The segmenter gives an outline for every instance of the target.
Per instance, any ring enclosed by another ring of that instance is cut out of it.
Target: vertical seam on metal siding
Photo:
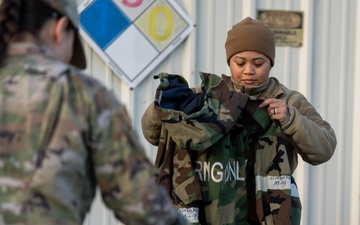
[[[360,177],[358,173],[360,170],[360,143],[359,139],[360,129],[360,105],[355,103],[354,104],[353,120],[352,139],[352,151],[353,155],[352,160],[352,175],[351,180],[353,181],[350,192],[352,197],[350,201],[350,210],[351,208],[350,217],[350,224],[360,224],[360,216],[359,218],[360,210]],[[355,67],[354,94],[354,100],[359,99],[360,97],[360,77],[356,75],[360,74],[360,64],[356,63]],[[357,13],[356,24],[356,40],[360,39],[360,15]],[[355,62],[360,62],[360,42],[357,41],[355,48]],[[357,0],[357,12],[360,12],[360,4]]]

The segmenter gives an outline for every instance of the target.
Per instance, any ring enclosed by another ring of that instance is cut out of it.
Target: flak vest
[[[157,182],[165,187],[175,206],[192,224],[211,225],[300,225],[301,205],[295,181],[292,176],[281,127],[278,123],[271,120],[266,109],[258,107],[262,100],[230,90],[222,79],[214,74],[200,73],[201,81],[201,92],[195,93],[188,85],[187,81],[180,75],[161,73],[154,77],[161,80],[156,92],[154,105],[158,115],[162,122],[161,134],[155,164],[157,171]]]

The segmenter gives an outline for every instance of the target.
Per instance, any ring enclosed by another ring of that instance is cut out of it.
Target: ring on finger
[[[278,108],[274,108],[274,114],[278,114],[277,109]]]

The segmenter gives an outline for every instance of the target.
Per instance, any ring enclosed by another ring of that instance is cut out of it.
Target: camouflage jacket
[[[0,225],[81,225],[91,205],[97,187],[99,187],[105,204],[112,210],[117,218],[126,224],[188,224],[173,207],[163,188],[156,184],[153,167],[138,144],[125,109],[105,87],[90,77],[82,74],[77,69],[57,61],[46,48],[27,43],[9,45],[9,53],[0,70]]]
[[[143,118],[142,122],[144,131],[151,128],[149,122],[149,116],[156,116],[161,120],[161,124],[157,124],[161,130],[158,144],[158,151],[155,165],[158,167],[158,182],[166,188],[178,210],[186,216],[192,224],[223,225],[277,224],[290,225],[300,225],[301,205],[296,185],[294,181],[282,135],[281,127],[275,124],[268,116],[266,109],[257,107],[261,101],[240,93],[230,90],[221,78],[213,74],[201,73],[202,83],[200,93],[194,93],[188,86],[185,80],[180,76],[163,73],[160,76],[160,84],[156,93],[154,105],[149,107]]]

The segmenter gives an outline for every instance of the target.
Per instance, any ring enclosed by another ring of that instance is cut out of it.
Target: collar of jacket
[[[55,58],[54,54],[47,48],[46,47],[42,45],[38,45],[34,43],[28,42],[15,42],[17,43],[13,43],[8,46],[7,55],[10,56],[32,55],[44,55],[51,58]]]
[[[273,77],[271,77],[263,84],[259,86],[255,87],[248,87],[248,88],[243,85],[237,83],[229,76],[222,74],[222,79],[224,79],[230,89],[239,92],[248,94],[251,96],[255,96],[260,99],[274,98],[275,97],[276,98],[282,95],[284,92],[282,89],[281,85],[277,78]]]
[[[49,49],[44,46],[29,42],[17,42],[9,45],[7,53],[8,58],[5,59],[4,64],[13,64],[13,67],[21,68],[25,71],[30,74],[46,74],[47,77],[56,78],[68,71],[72,66],[64,63],[58,60]],[[16,57],[24,57],[24,60],[20,60]]]
[[[252,96],[256,96],[260,94],[262,92],[268,87],[270,80],[271,79],[268,79],[262,84],[258,86],[247,86],[237,83],[231,76],[231,81],[235,90],[238,92],[240,92],[248,94]]]

